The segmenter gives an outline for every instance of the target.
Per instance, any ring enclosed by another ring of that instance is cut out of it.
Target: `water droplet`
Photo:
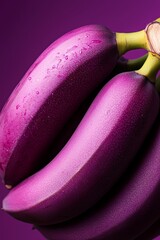
[[[32,77],[28,77],[29,82],[31,79],[32,81]]]
[[[88,35],[85,35],[86,38],[88,38]]]
[[[65,59],[68,60],[68,55],[67,56],[66,54]]]
[[[58,68],[60,63],[61,63],[62,59],[59,59],[57,64],[57,68]]]
[[[80,50],[79,53],[82,54],[82,50]]]
[[[55,69],[57,67],[54,65],[53,64],[52,69]]]
[[[36,91],[37,96],[39,93],[39,91]]]
[[[87,44],[88,48],[92,48],[93,47],[89,44]]]
[[[66,53],[70,52],[74,50],[79,46],[75,45],[73,47],[69,48],[66,52]]]
[[[59,74],[58,73],[57,77],[60,78],[63,76]]]
[[[71,55],[74,57],[72,58],[77,57],[77,52],[75,52]]]
[[[27,96],[24,96],[23,100],[24,102]]]
[[[11,134],[10,130],[8,130],[7,133],[9,136]]]
[[[103,41],[99,40],[92,40],[92,43],[101,43]]]
[[[18,110],[20,106],[19,103],[17,106],[16,104],[16,109]]]

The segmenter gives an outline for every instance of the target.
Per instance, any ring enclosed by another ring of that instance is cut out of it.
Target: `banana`
[[[13,92],[3,109],[0,115],[0,173],[4,184],[10,188],[14,186],[18,183],[44,166],[50,160],[45,157],[54,143],[56,138],[66,123],[82,103],[93,91],[111,72],[115,66],[120,55],[127,51],[138,47],[147,48],[145,43],[146,39],[145,32],[141,31],[137,33],[130,33],[126,34],[118,33],[114,33],[107,28],[99,25],[88,25],[72,31],[66,34],[53,43],[44,51],[27,72]]]
[[[118,52],[116,44],[115,34],[108,29],[97,25],[92,25],[79,28],[63,36],[46,49],[31,67],[11,95],[0,116],[0,163],[1,175],[6,185],[14,186],[23,179],[30,174],[36,169],[37,165],[41,165],[41,161],[43,162],[45,155],[54,139],[67,121],[81,103],[87,96],[111,71],[115,65],[118,58]]]
[[[156,123],[156,124],[148,136],[141,149],[136,156],[134,162],[129,167],[121,180],[110,194],[110,197],[107,195],[86,213],[71,221],[57,225],[47,226],[35,226],[48,240],[92,240],[117,240],[121,239],[126,240],[150,240],[154,237],[160,234],[160,221],[158,220],[160,217],[160,187],[159,189],[160,181],[160,163],[159,159],[160,153],[160,114]]]
[[[80,123],[67,143],[55,158],[45,167],[12,189],[3,201],[3,209],[17,219],[39,225],[47,225],[62,222],[77,216],[91,207],[108,191],[123,173],[139,149],[152,126],[157,116],[159,109],[159,96],[153,84],[144,76],[139,73],[133,71],[120,74],[116,76],[105,85],[94,100]],[[146,61],[145,65],[151,65],[150,54]]]
[[[146,59],[148,54],[145,54],[145,55],[136,59],[128,59],[124,57],[120,57],[117,62],[116,66],[109,76],[109,77],[104,80],[93,92],[90,96],[87,97],[87,98],[80,106],[70,119],[64,126],[62,130],[56,139],[54,143],[54,147],[50,150],[48,154],[48,158],[52,159],[63,148],[74,132],[80,122],[91,104],[94,99],[98,93],[107,82],[113,77],[119,73],[123,72],[136,70],[140,68],[144,63]]]

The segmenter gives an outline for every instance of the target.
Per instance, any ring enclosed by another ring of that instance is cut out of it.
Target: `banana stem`
[[[144,55],[143,56],[136,59],[129,59],[127,62],[127,70],[129,71],[137,69],[137,70],[143,65],[147,58],[148,54],[148,53]]]
[[[143,65],[139,70],[135,71],[136,72],[139,74],[140,74],[148,78],[151,82],[155,82],[156,80],[156,76],[158,72],[160,69],[160,60],[158,56],[154,55],[150,52],[149,51],[148,56],[144,64]]]
[[[116,38],[118,49],[118,51],[120,56],[127,52],[127,51],[135,49],[142,48],[148,50],[149,50],[149,48],[147,38],[145,31],[146,30],[141,30],[141,31],[129,33],[116,33]]]
[[[119,58],[119,59],[115,68],[114,69],[114,74],[117,73],[117,74],[125,71],[132,71],[137,70],[142,66],[146,59],[148,55],[149,54],[145,54],[145,55],[136,59],[129,59],[129,60],[123,57],[123,56]]]
[[[146,49],[146,50],[155,54],[160,57],[160,18],[159,18],[154,21],[148,24],[145,29],[137,32],[127,33],[116,33],[116,38],[119,55],[121,56],[126,52],[130,50],[141,48]]]

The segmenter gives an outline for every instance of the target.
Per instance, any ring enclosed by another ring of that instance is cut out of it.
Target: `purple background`
[[[149,1],[151,0],[136,0],[132,1],[128,0],[80,0],[82,1],[70,0],[57,1],[55,0],[47,0],[41,1],[35,0],[0,0],[0,74],[1,78],[0,83],[0,109],[1,109],[13,89],[33,62],[45,48],[61,35],[75,28],[88,24],[101,24],[107,26],[114,31],[119,32],[137,31],[143,29],[146,25],[146,24],[160,16],[160,4],[159,0]],[[0,211],[0,240],[7,240],[13,239],[20,240],[40,240],[44,239],[36,230],[32,232],[32,226],[13,219],[2,211]],[[7,192],[2,184],[0,182],[0,203]],[[126,55],[132,58],[140,55],[143,51],[136,51]]]

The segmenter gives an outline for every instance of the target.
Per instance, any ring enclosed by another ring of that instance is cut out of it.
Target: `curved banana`
[[[7,103],[3,109],[0,116],[0,173],[5,184],[9,186],[14,186],[23,179],[30,175],[46,162],[46,155],[53,144],[56,137],[64,125],[85,99],[106,77],[113,69],[119,56],[115,36],[109,29],[98,25],[88,25],[72,31],[64,35],[48,47],[40,56],[31,67],[11,95]]]
[[[64,35],[48,47],[40,56],[31,67],[11,95],[7,103],[0,114],[0,173],[5,184],[10,188],[18,183],[44,166],[51,160],[47,158],[47,154],[54,145],[54,142],[64,126],[80,105],[93,91],[111,72],[115,66],[119,56],[130,49],[141,48],[147,48],[147,43],[145,31],[125,34],[119,33],[114,33],[107,28],[99,25],[88,25],[72,31]]]
[[[108,77],[94,90],[92,94],[90,94],[87,98],[80,106],[70,119],[64,126],[62,130],[56,139],[54,143],[54,147],[50,150],[49,154],[50,158],[52,157],[50,156],[55,157],[58,153],[65,145],[72,135],[82,119],[92,102],[98,93],[107,82],[113,77],[117,74],[123,72],[136,70],[140,68],[144,63],[146,59],[148,54],[136,59],[129,59],[122,57],[119,58],[117,62],[116,66]]]
[[[76,216],[85,211],[96,203],[113,185],[123,173],[131,161],[142,144],[147,134],[151,128],[159,111],[159,96],[153,84],[148,81],[147,78],[135,72],[122,73],[116,76],[105,85],[94,100],[80,123],[70,139],[65,146],[53,160],[44,168],[18,185],[9,192],[3,203],[3,209],[16,218],[20,220],[37,224],[42,224],[46,225],[65,221]]]
[[[130,239],[143,240],[151,240],[153,236],[160,234],[160,223],[158,219],[160,216],[160,187],[159,189],[160,181],[160,114],[157,120],[157,122],[144,143],[141,150],[135,158],[135,161],[131,165],[115,189],[110,194],[110,198],[107,194],[100,202],[87,212],[77,218],[62,224],[49,226],[35,226],[48,240],[93,240],[117,240],[121,239],[126,240]]]

